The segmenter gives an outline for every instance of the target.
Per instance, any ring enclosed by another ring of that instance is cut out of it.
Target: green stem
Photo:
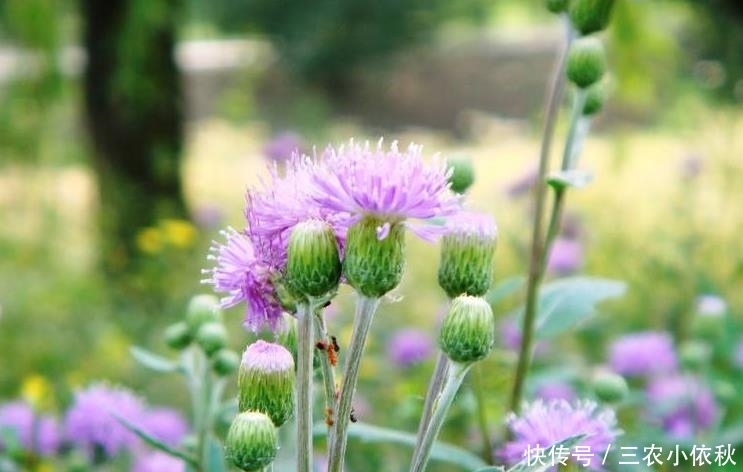
[[[415,448],[414,451],[419,451],[420,449],[424,431],[428,428],[433,411],[433,406],[441,391],[442,386],[447,374],[449,364],[447,356],[443,352],[439,351],[435,367],[428,388],[425,399],[418,430]]]
[[[358,294],[353,332],[344,369],[343,381],[337,405],[334,426],[330,439],[329,472],[341,472],[343,468],[344,456],[347,443],[347,431],[350,418],[351,405],[358,377],[360,363],[368,333],[375,313],[380,301],[380,298],[371,298]]]
[[[334,421],[334,413],[333,409],[336,401],[336,384],[334,368],[331,364],[328,356],[324,354],[320,356],[320,363],[322,372],[325,398],[325,413],[329,421],[325,421],[329,429]],[[322,310],[315,310],[315,332],[317,339],[325,342],[329,339]]]
[[[447,413],[458,390],[463,380],[472,364],[467,364],[451,363],[443,386],[440,394],[435,403],[432,417],[430,423],[424,433],[421,443],[421,449],[415,454],[411,465],[410,472],[422,472],[425,468],[429,459],[434,442],[440,431]]]
[[[311,472],[313,448],[312,438],[312,399],[314,342],[313,341],[313,317],[310,303],[299,303],[297,307],[298,331],[297,374],[297,472]]]
[[[474,369],[474,389],[477,405],[477,414],[478,426],[480,433],[482,444],[482,449],[481,456],[486,463],[492,463],[493,459],[492,447],[485,404],[483,372],[482,364],[478,364]]]
[[[533,337],[533,331],[539,287],[543,274],[542,263],[544,251],[543,244],[543,224],[547,192],[547,185],[545,181],[549,166],[550,153],[559,106],[566,81],[565,74],[565,64],[572,36],[570,24],[566,18],[568,31],[567,40],[556,63],[549,92],[543,130],[535,199],[535,205],[526,296],[525,311],[522,328],[522,339],[514,381],[509,404],[510,410],[515,412],[519,409],[525,381],[531,360]]]

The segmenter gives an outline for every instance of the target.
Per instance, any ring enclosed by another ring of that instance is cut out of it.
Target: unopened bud
[[[546,0],[546,6],[549,11],[553,13],[561,13],[567,11],[569,4],[569,0]]]
[[[401,279],[405,263],[404,254],[405,240],[404,227],[401,222],[385,222],[373,217],[366,216],[349,228],[346,239],[345,256],[343,264],[343,272],[349,284],[365,297],[376,298],[381,297],[396,287]]]
[[[469,363],[483,359],[490,353],[494,345],[495,333],[494,321],[491,307],[483,298],[470,296],[459,296],[452,301],[450,309],[443,321],[441,328],[439,342],[441,349],[452,361],[460,363]]]
[[[470,159],[463,156],[450,158],[448,161],[448,165],[452,170],[449,180],[451,190],[456,193],[461,194],[465,193],[474,182],[475,178],[474,168]]]
[[[218,298],[212,295],[202,294],[193,297],[189,303],[186,314],[186,323],[192,335],[195,335],[201,325],[211,322],[222,322],[222,313]]]
[[[592,33],[600,31],[606,28],[610,19],[612,9],[614,4],[614,0],[572,0],[570,7],[570,15],[571,21],[575,29],[583,35],[588,35]]]
[[[237,370],[240,364],[240,356],[235,352],[228,349],[221,349],[213,355],[212,361],[212,365],[215,372],[216,373],[221,376],[226,376],[231,374]]]
[[[574,42],[568,54],[567,63],[567,76],[570,81],[580,88],[586,88],[598,82],[604,75],[606,68],[606,59],[604,47],[598,39],[594,38],[580,38]]]
[[[294,415],[295,407],[294,401],[295,367],[294,359],[289,351],[280,345],[259,340],[246,348],[242,358],[238,376],[238,407],[240,411],[255,410],[266,413],[277,427],[281,426]]]
[[[227,331],[223,324],[219,322],[210,322],[202,325],[197,331],[195,339],[197,343],[204,351],[207,355],[211,355],[226,346],[228,339]]]
[[[473,213],[465,213],[447,221],[447,233],[442,237],[441,254],[438,275],[438,282],[450,298],[465,294],[475,296],[484,295],[491,286],[493,271],[493,260],[496,243],[497,232],[495,223],[492,217],[488,215]]]
[[[225,454],[228,460],[238,468],[247,472],[260,471],[274,460],[278,451],[278,437],[276,428],[267,415],[256,411],[248,411],[237,414],[229,429],[225,441]]]
[[[318,220],[307,220],[296,225],[292,230],[288,246],[286,273],[286,282],[292,293],[302,297],[316,298],[324,296],[338,288],[341,272],[341,265],[338,248],[338,243],[332,228],[325,222]]]
[[[191,343],[192,339],[190,331],[186,323],[184,322],[179,322],[169,326],[165,329],[164,336],[165,341],[168,346],[169,347],[176,350],[181,350],[187,347]]]
[[[621,375],[608,371],[601,371],[594,376],[592,384],[595,395],[600,400],[607,403],[617,403],[626,398],[629,393],[629,389],[626,380]]]
[[[586,89],[586,95],[583,110],[583,116],[591,116],[599,112],[603,107],[607,93],[603,82],[599,82],[591,86]]]

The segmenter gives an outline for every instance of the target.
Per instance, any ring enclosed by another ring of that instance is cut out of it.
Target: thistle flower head
[[[242,302],[246,303],[245,327],[256,331],[264,324],[275,330],[281,323],[283,308],[277,295],[276,276],[271,267],[260,255],[247,235],[232,228],[222,232],[226,239],[225,243],[214,242],[210,250],[209,259],[216,262],[216,267],[202,271],[209,276],[201,282],[213,285],[215,291],[228,294],[221,301],[221,307],[227,308]]]
[[[626,335],[614,341],[611,345],[609,351],[609,363],[613,371],[621,375],[636,376],[646,376],[676,370],[677,366],[677,357],[671,336],[667,332],[645,331]]]
[[[226,458],[240,469],[247,472],[259,471],[272,462],[276,456],[278,449],[278,438],[276,429],[269,417],[262,413],[254,411],[247,411],[238,414],[231,424],[225,440]]]
[[[493,259],[496,246],[497,228],[493,219],[490,215],[468,212],[454,216],[446,221],[446,233],[442,239],[441,255],[438,276],[439,284],[451,298],[464,294],[476,296],[481,296],[485,294],[492,284],[493,264]]]
[[[75,393],[73,403],[67,412],[65,419],[65,429],[67,438],[84,451],[92,458],[100,451],[107,457],[112,457],[124,450],[132,450],[139,442],[138,437],[119,422],[118,417],[122,418],[134,424],[139,424],[145,415],[146,410],[141,400],[131,392],[122,388],[109,387],[103,384],[94,384]]]
[[[294,399],[295,366],[293,357],[289,351],[281,345],[258,340],[246,348],[241,363],[238,376],[238,407],[241,412],[251,410],[260,411],[268,415],[276,426],[280,426],[293,416],[295,408]]]
[[[151,436],[172,447],[178,446],[190,430],[187,422],[180,412],[171,408],[161,407],[147,410],[146,414],[136,423],[140,428]]]
[[[576,435],[583,434],[588,435],[575,446],[588,447],[592,455],[580,464],[592,470],[601,470],[601,459],[609,446],[620,432],[616,427],[616,418],[613,410],[599,408],[597,404],[591,401],[578,401],[570,403],[563,400],[554,400],[547,402],[539,400],[524,406],[520,415],[510,414],[506,420],[512,438],[497,454],[509,464],[516,464],[525,458],[525,452],[539,447],[547,451],[551,445]]]
[[[456,214],[460,209],[459,197],[450,191],[448,179],[451,171],[443,161],[426,162],[423,158],[421,146],[412,144],[402,153],[395,142],[387,149],[380,140],[375,148],[367,142],[363,146],[353,141],[338,148],[328,147],[322,156],[323,164],[313,176],[312,198],[325,210],[338,214],[348,227],[368,215],[379,221],[377,236],[380,240],[386,237],[391,226],[402,222],[423,239],[432,239],[444,229],[441,225],[421,225],[417,223],[430,223],[435,219]]]
[[[24,450],[44,456],[53,455],[60,447],[60,435],[58,423],[51,417],[38,415],[26,401],[15,401],[0,406],[0,431],[9,431],[12,436],[18,440],[19,444]],[[0,451],[4,450],[3,438],[0,434]]]
[[[650,408],[646,413],[650,420],[656,422],[670,435],[677,438],[694,438],[698,432],[710,427],[717,421],[719,410],[713,394],[707,386],[694,377],[686,375],[676,374],[676,375],[657,377],[651,380],[646,389],[647,403]]]
[[[452,361],[465,364],[481,360],[489,354],[494,346],[495,326],[491,307],[483,298],[463,295],[455,298],[452,302],[449,310],[442,323],[439,338],[439,344],[442,350]]]
[[[331,227],[321,220],[311,219],[298,223],[292,230],[287,254],[286,277],[287,286],[295,296],[313,298],[322,297],[336,290],[340,281],[341,273],[341,262],[338,249],[338,243]]]

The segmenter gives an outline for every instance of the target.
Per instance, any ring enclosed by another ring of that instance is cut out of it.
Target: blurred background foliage
[[[92,93],[85,86],[85,33],[97,19],[83,8],[99,2],[64,0],[0,0],[0,362],[0,397],[12,397],[40,376],[60,393],[95,378],[118,379],[150,394],[155,402],[169,397],[178,387],[133,367],[126,349],[133,342],[164,351],[159,331],[180,316],[190,295],[197,292],[206,249],[222,225],[242,226],[243,191],[265,170],[264,147],[274,133],[290,128],[305,138],[306,151],[330,141],[385,135],[422,142],[430,152],[471,155],[478,173],[471,197],[473,205],[495,213],[502,237],[497,257],[498,279],[524,273],[530,208],[528,197],[510,197],[508,189],[535,166],[542,92],[560,34],[558,21],[537,2],[323,0],[309,9],[303,1],[234,0],[167,2],[119,1],[106,4],[117,9],[109,34],[113,36],[108,107],[98,118],[84,111]],[[604,359],[604,341],[632,329],[659,328],[681,329],[699,293],[722,294],[740,323],[743,279],[741,188],[743,69],[743,8],[738,1],[663,1],[617,0],[608,39],[614,94],[585,149],[585,164],[597,173],[596,183],[570,198],[587,252],[583,272],[627,280],[630,289],[623,299],[606,305],[600,317],[572,337],[558,340],[567,347],[549,361]],[[430,362],[407,369],[388,369],[386,343],[399,328],[414,326],[434,334],[445,297],[435,285],[435,264],[411,263],[400,291],[402,301],[383,307],[359,390],[373,402],[395,407],[365,411],[364,420],[413,430]],[[488,409],[500,413],[502,384],[513,356],[505,349],[487,361]],[[150,181],[169,180],[162,193],[146,186],[112,184],[106,172],[126,173],[139,164]],[[163,132],[167,150],[149,138],[164,103],[173,105],[172,126]],[[338,301],[337,329],[342,340],[350,335],[351,299],[346,293]],[[156,57],[172,57],[179,66],[170,89],[157,79]],[[463,440],[457,427],[473,416],[472,401],[462,401],[445,435]],[[116,243],[126,246],[127,270],[101,272]],[[110,128],[95,126],[116,115],[123,139],[110,146],[95,145]],[[253,336],[240,328],[241,308],[231,310],[233,346],[239,350]],[[436,261],[437,248],[412,242],[410,260]],[[106,225],[125,203],[136,203],[116,225],[122,231],[106,232]],[[512,296],[495,307],[500,317],[512,310],[521,298]],[[464,97],[470,102],[441,105],[448,96]],[[167,198],[183,198],[183,207],[161,203]],[[120,145],[142,139],[127,155]],[[157,48],[164,35],[178,40]]]

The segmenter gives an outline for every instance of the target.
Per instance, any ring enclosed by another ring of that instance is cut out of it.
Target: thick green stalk
[[[325,407],[326,423],[329,429],[334,421],[335,414],[334,409],[336,398],[336,384],[334,368],[331,364],[328,356],[323,353],[320,357],[320,363],[322,372],[325,397]],[[316,338],[324,342],[328,341],[328,335],[325,322],[322,311],[323,310],[319,309],[315,311],[315,330]]]
[[[539,288],[543,275],[543,261],[545,250],[544,246],[543,225],[547,193],[546,177],[549,167],[549,161],[552,142],[559,106],[566,81],[565,72],[565,64],[572,36],[569,20],[565,19],[568,31],[567,40],[556,63],[551,84],[549,88],[542,139],[536,189],[534,215],[524,318],[522,328],[522,340],[509,405],[511,411],[518,411],[521,400],[524,385],[531,359],[533,339],[533,332]]]
[[[360,363],[368,333],[375,313],[380,301],[380,298],[371,298],[358,294],[353,332],[343,373],[343,380],[337,405],[334,425],[330,439],[329,472],[342,472],[347,440],[347,432],[350,419],[351,405],[358,377]]]
[[[421,442],[421,449],[415,453],[410,468],[410,472],[422,472],[425,468],[429,459],[434,442],[440,431],[447,413],[458,390],[469,369],[472,364],[450,363],[446,380],[443,386],[440,394],[435,403],[432,417],[430,423],[424,433]]]
[[[442,386],[447,374],[449,364],[448,359],[444,353],[439,351],[435,367],[427,391],[419,424],[416,442],[414,451],[420,451],[421,443],[423,436],[423,432],[427,429],[430,422],[433,411],[433,406],[441,391]]]
[[[313,437],[312,432],[312,399],[314,342],[313,341],[313,314],[309,303],[304,302],[297,305],[298,331],[297,374],[297,472],[312,472]]]

